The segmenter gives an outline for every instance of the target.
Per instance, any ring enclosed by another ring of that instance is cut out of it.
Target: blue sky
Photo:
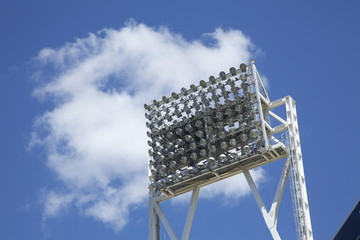
[[[146,156],[145,120],[141,107],[143,102],[170,92],[248,60],[255,59],[259,72],[267,78],[269,95],[272,101],[290,94],[296,100],[313,230],[316,239],[331,239],[359,199],[360,165],[357,149],[359,142],[358,74],[360,31],[359,2],[319,1],[315,2],[257,1],[252,2],[238,1],[180,1],[176,3],[167,1],[2,1],[0,3],[0,26],[2,30],[0,41],[0,105],[3,113],[0,122],[1,153],[0,178],[0,239],[147,239],[147,214],[146,191],[142,187]],[[200,198],[191,235],[191,239],[271,239],[254,200],[239,179],[239,188],[222,186],[200,192]],[[275,192],[282,161],[264,167],[256,172],[256,179],[265,201],[269,204]],[[283,239],[295,239],[290,195],[287,188],[280,208],[279,231]],[[184,201],[163,204],[167,215],[176,232],[180,233],[187,209]],[[169,239],[162,230],[162,236]]]

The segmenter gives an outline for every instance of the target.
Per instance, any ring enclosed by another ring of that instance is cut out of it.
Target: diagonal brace
[[[289,172],[291,160],[292,159],[288,158],[285,163],[277,188],[269,213],[270,217],[272,221],[272,225],[276,228],[277,224],[278,210],[280,205],[288,177],[289,177]]]
[[[193,190],[191,199],[185,224],[181,240],[188,240],[189,238],[190,233],[193,221],[196,208],[197,204],[200,187],[197,185],[196,185]]]
[[[291,160],[287,159],[282,172],[272,204],[270,211],[268,212],[263,201],[261,196],[249,171],[244,167],[242,167],[243,172],[246,179],[251,189],[255,199],[257,203],[262,214],[266,224],[271,234],[275,240],[279,240],[281,239],[276,229],[277,225],[277,219],[279,206],[280,204],[289,174],[290,161]]]
[[[158,203],[154,201],[152,202],[152,206],[156,212],[164,226],[168,234],[171,239],[172,240],[177,240],[177,238],[168,221],[166,217],[160,207]]]
[[[190,235],[192,225],[196,208],[198,200],[198,198],[200,190],[200,186],[196,185],[193,189],[187,216],[181,240],[188,240]],[[150,203],[151,209],[155,211],[157,215],[160,219],[164,226],[166,231],[171,239],[172,240],[177,240],[177,238],[171,226],[163,212],[160,207],[159,203],[154,199],[152,199]]]

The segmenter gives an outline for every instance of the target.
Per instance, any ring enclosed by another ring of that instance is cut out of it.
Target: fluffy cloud
[[[92,217],[106,224],[116,231],[120,230],[126,225],[131,208],[144,203],[147,197],[147,143],[143,104],[186,86],[243,62],[248,62],[254,48],[249,38],[237,30],[227,30],[217,29],[212,33],[204,34],[200,40],[189,41],[163,27],[155,29],[142,24],[131,22],[119,30],[106,29],[55,49],[46,48],[40,51],[35,60],[38,67],[34,75],[39,84],[34,91],[35,96],[44,101],[51,101],[54,107],[46,112],[36,120],[30,145],[39,145],[46,149],[48,166],[56,175],[63,186],[61,193],[50,189],[45,198],[44,217],[56,216],[69,206],[76,206],[81,214]],[[204,188],[200,196],[211,198],[221,195],[227,198],[239,198],[249,192],[243,178],[238,177]],[[255,180],[262,180],[263,171],[255,171]]]

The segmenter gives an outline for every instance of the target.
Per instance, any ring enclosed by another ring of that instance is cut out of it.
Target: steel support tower
[[[197,86],[191,85],[189,89],[183,88],[179,94],[173,92],[170,97],[163,97],[161,101],[154,100],[150,105],[145,105],[150,140],[149,161],[149,240],[160,240],[160,220],[171,240],[181,239],[185,240],[189,239],[196,208],[201,187],[214,183],[235,175],[243,173],[258,205],[267,226],[273,238],[277,240],[281,238],[277,230],[278,211],[286,184],[290,176],[297,240],[312,240],[313,238],[299,133],[298,120],[295,101],[289,96],[274,101],[270,101],[260,76],[253,61],[250,65],[241,64],[239,69],[230,68],[229,73],[221,72],[218,78],[211,76],[207,82],[203,80]],[[249,171],[282,158],[286,158],[274,198],[268,211]],[[190,203],[182,235],[176,236],[159,203],[187,192],[192,192]],[[273,111],[285,105],[285,120]],[[272,127],[273,122],[278,123]]]

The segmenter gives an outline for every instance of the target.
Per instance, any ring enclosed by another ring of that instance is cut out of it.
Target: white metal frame
[[[305,178],[302,155],[299,132],[297,113],[295,100],[289,96],[272,102],[268,102],[266,98],[261,99],[270,115],[281,123],[279,126],[272,127],[265,122],[266,127],[270,136],[288,129],[289,136],[287,148],[288,156],[279,182],[277,191],[269,213],[266,211],[260,195],[257,190],[255,185],[252,180],[250,175],[246,169],[243,170],[245,176],[256,200],[262,213],[266,223],[274,239],[280,239],[280,238],[276,230],[277,218],[277,211],[284,189],[285,183],[288,178],[290,168],[292,179],[291,177],[293,203],[295,219],[295,223],[297,232],[297,239],[302,240],[313,240],[313,236],[308,199],[307,194]],[[280,106],[285,104],[286,110],[286,121],[270,110]]]
[[[285,97],[287,117],[288,124],[289,140],[289,145],[290,155],[292,170],[292,188],[294,192],[294,203],[296,223],[297,227],[298,239],[307,240],[313,240],[313,235],[310,214],[304,171],[302,155],[299,133],[298,120],[296,109],[296,104],[294,99],[289,96]]]
[[[178,239],[175,234],[171,226],[163,212],[160,206],[160,202],[153,196],[152,198],[150,193],[149,204],[149,228],[150,226],[149,233],[149,240],[160,240],[159,227],[159,220],[161,221],[165,229],[171,240],[176,240]],[[181,240],[188,240],[190,235],[191,230],[194,217],[199,195],[200,190],[200,186],[196,185],[193,190],[191,198],[186,219],[184,227],[182,234]]]
[[[252,74],[255,81],[256,93],[256,97],[258,101],[260,113],[266,110],[270,116],[280,122],[279,126],[271,127],[269,123],[264,120],[263,113],[260,117],[262,122],[261,129],[265,137],[266,150],[271,151],[272,145],[268,142],[271,140],[278,142],[274,135],[284,131],[288,131],[289,138],[287,148],[287,158],[284,165],[273,201],[269,212],[267,209],[249,171],[249,166],[245,165],[241,165],[240,167],[252,192],[269,230],[274,240],[281,240],[280,236],[277,230],[278,216],[278,211],[283,195],[287,180],[291,176],[292,189],[293,195],[293,203],[295,215],[295,222],[298,240],[313,240],[313,236],[310,215],[302,156],[300,141],[296,107],[294,99],[288,96],[278,100],[270,102],[265,91],[265,97],[259,92],[259,83],[263,89],[263,85],[254,64],[251,64]],[[170,198],[161,196],[161,192],[157,192],[151,187],[149,193],[149,240],[160,240],[159,230],[161,221],[167,233],[171,240],[176,240],[178,239],[160,206],[160,202]],[[182,234],[181,240],[188,240],[189,238],[194,217],[199,195],[200,189],[203,185],[200,181],[198,185],[194,185],[185,224]],[[271,110],[282,105],[286,106],[286,120],[280,117]]]

